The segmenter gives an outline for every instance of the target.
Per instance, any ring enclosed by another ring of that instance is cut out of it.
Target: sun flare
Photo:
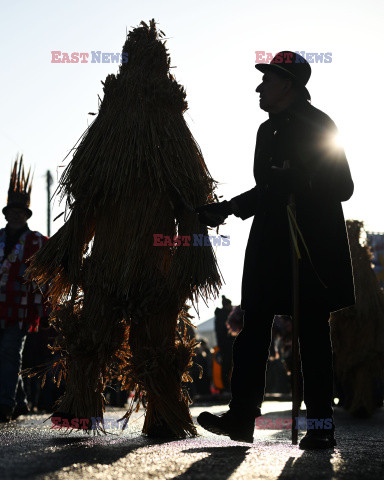
[[[337,147],[345,148],[345,143],[343,137],[340,133],[338,133],[334,136],[333,141],[334,145]]]

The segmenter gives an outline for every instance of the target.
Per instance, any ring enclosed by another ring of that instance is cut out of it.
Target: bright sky
[[[35,212],[29,223],[31,228],[46,233],[46,210],[45,173],[49,168],[56,177],[57,168],[92,119],[87,112],[98,112],[97,94],[102,95],[101,80],[118,70],[117,63],[51,64],[51,51],[74,52],[120,52],[127,30],[154,17],[168,37],[168,45],[176,78],[186,88],[189,105],[186,120],[201,149],[213,177],[220,182],[218,194],[228,199],[252,187],[254,183],[252,172],[256,130],[268,115],[259,109],[255,89],[261,80],[261,73],[254,68],[256,51],[276,52],[282,50],[332,53],[332,63],[314,63],[308,87],[313,105],[329,114],[339,127],[355,183],[355,194],[344,206],[345,217],[364,220],[368,230],[384,231],[383,201],[382,126],[384,65],[382,61],[384,6],[383,0],[313,2],[276,0],[265,2],[245,0],[227,1],[196,0],[192,2],[172,1],[68,0],[64,2],[39,0],[2,2],[0,22],[1,76],[0,156],[1,160],[0,197],[5,206],[11,164],[17,153],[23,153],[25,161],[35,170],[31,208]],[[226,282],[222,292],[236,304],[240,302],[241,281],[244,253],[251,223],[231,216],[219,232],[231,237],[231,246],[217,248],[218,261]],[[200,306],[201,321],[210,318],[220,301]],[[55,207],[53,217],[62,211]],[[53,232],[61,225],[54,222]]]

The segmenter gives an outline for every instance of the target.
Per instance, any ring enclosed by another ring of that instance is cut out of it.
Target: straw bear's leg
[[[138,372],[143,380],[144,386],[147,393],[147,407],[145,420],[142,432],[153,436],[154,431],[158,432],[159,436],[168,434],[182,439],[188,435],[195,435],[196,431],[190,413],[187,399],[182,393],[182,383],[181,378],[189,361],[191,353],[182,342],[176,340],[176,332],[179,309],[174,308],[165,313],[142,319],[136,324],[132,322],[130,336],[130,346],[133,356],[137,360],[144,358],[147,372]]]
[[[56,408],[56,411],[63,412],[80,419],[87,419],[91,425],[94,418],[103,418],[104,404],[103,392],[111,375],[110,367],[115,360],[114,355],[124,340],[124,325],[121,312],[115,308],[115,302],[109,297],[104,296],[102,292],[96,289],[89,289],[85,297],[79,323],[76,329],[70,336],[67,347],[69,353],[67,366],[66,389]],[[67,324],[64,329],[71,331]]]

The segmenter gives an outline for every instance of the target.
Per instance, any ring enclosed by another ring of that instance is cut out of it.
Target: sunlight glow
[[[343,138],[340,133],[337,133],[333,139],[333,142],[335,146],[345,148],[345,143]]]

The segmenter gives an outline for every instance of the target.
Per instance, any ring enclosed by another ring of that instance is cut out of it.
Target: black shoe
[[[21,405],[16,405],[16,406],[13,411],[11,419],[14,420],[18,418],[19,416],[23,415],[27,415],[31,412],[30,411],[27,405],[23,404]]]
[[[299,448],[303,450],[326,449],[333,449],[336,445],[336,441],[334,435],[334,429],[326,430],[308,430],[305,436],[301,440],[299,444]]]
[[[13,409],[7,405],[3,404],[0,404],[0,423],[5,423],[9,422],[12,418],[12,413]]]
[[[203,412],[198,416],[197,421],[203,428],[215,434],[229,436],[232,440],[245,442],[249,443],[253,443],[253,434],[255,426],[255,416],[251,417],[245,417],[233,412],[230,409],[229,411],[219,416],[214,415],[208,412]]]

